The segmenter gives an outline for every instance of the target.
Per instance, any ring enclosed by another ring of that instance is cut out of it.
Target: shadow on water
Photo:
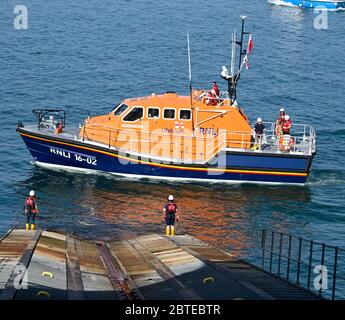
[[[266,228],[288,232],[292,223],[294,231],[299,224],[303,230],[308,220],[299,213],[307,208],[311,199],[311,191],[309,187],[289,186],[276,186],[191,183],[184,182],[180,183],[146,179],[136,180],[105,174],[85,174],[51,170],[35,167],[30,178],[16,185],[18,194],[34,188],[37,192],[40,211],[38,224],[45,228],[53,228],[75,233],[77,235],[89,238],[122,239],[149,232],[163,233],[164,229],[162,218],[162,207],[170,193],[174,194],[180,211],[181,220],[176,227],[178,233],[187,233],[213,244],[236,252],[241,255],[246,253],[260,243],[260,230]],[[23,219],[18,214],[17,220]]]

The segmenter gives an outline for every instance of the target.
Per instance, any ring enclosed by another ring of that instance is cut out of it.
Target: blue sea
[[[23,203],[26,195],[32,188],[37,192],[40,211],[38,225],[45,228],[63,230],[94,239],[117,239],[150,232],[163,233],[161,208],[170,192],[174,195],[181,210],[181,220],[177,227],[177,233],[189,233],[250,260],[257,255],[261,230],[267,228],[345,248],[345,80],[345,40],[345,12],[327,12],[327,29],[315,28],[314,23],[320,13],[310,10],[272,5],[263,0],[172,1],[136,0],[98,0],[62,1],[22,0],[28,11],[28,30],[15,30],[13,25],[15,1],[7,0],[0,3],[0,164],[1,170],[0,193],[0,233],[24,224]],[[238,89],[238,101],[253,123],[258,116],[267,121],[274,121],[280,107],[284,106],[294,122],[312,124],[317,133],[317,154],[307,186],[292,186],[233,185],[141,180],[102,175],[92,175],[43,169],[33,165],[31,157],[15,130],[17,121],[27,124],[35,121],[31,110],[35,108],[64,108],[67,112],[67,125],[75,127],[89,114],[107,113],[123,98],[173,91],[188,95],[189,88],[186,31],[190,34],[192,62],[193,87],[207,88],[216,80],[224,91],[227,85],[220,78],[221,65],[229,65],[231,32],[235,29],[240,30],[240,15],[247,15],[246,30],[253,33],[254,49],[250,57],[250,69],[243,72]]]

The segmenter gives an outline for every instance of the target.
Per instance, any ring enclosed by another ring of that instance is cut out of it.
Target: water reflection
[[[17,188],[28,190],[32,188],[37,191],[42,212],[39,223],[46,228],[57,228],[90,238],[123,239],[133,235],[153,232],[162,233],[164,229],[164,223],[162,219],[162,207],[170,193],[174,194],[180,210],[181,220],[177,226],[177,234],[186,233],[194,235],[212,244],[234,251],[238,254],[242,255],[259,243],[258,231],[265,227],[283,231],[288,233],[292,223],[296,223],[300,209],[307,205],[311,197],[311,193],[308,187],[261,186],[253,185],[242,185],[173,183],[165,182],[136,180],[132,181],[127,179],[106,175],[91,175],[53,171],[39,168],[35,168],[32,176]]]

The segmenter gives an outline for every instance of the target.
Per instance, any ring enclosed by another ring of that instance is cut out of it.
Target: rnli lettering
[[[67,151],[59,149],[54,148],[50,148],[50,152],[54,154],[58,155],[65,158],[69,158],[70,160],[71,156],[71,153]]]
[[[50,149],[50,153],[51,153],[58,156],[69,159],[72,159],[78,162],[85,162],[90,165],[97,166],[97,161],[96,157],[78,153],[71,152],[66,150],[51,147]]]
[[[214,128],[206,128],[200,127],[199,129],[199,133],[203,135],[217,135],[218,133],[218,129],[215,130]]]

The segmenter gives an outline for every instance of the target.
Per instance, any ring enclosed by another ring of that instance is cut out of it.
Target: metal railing
[[[180,162],[203,163],[209,161],[221,151],[227,148],[235,148],[239,151],[249,150],[253,146],[252,141],[253,135],[248,133],[233,131],[229,132],[224,129],[212,135],[207,135],[179,133],[172,134],[152,131],[114,128],[110,126],[90,123],[82,127],[81,135],[81,139],[91,141],[107,144],[109,148],[114,147],[129,153],[144,153],[148,155],[162,157],[162,155],[156,154],[164,150],[165,154],[164,158],[168,161]],[[263,139],[256,143],[256,150],[260,152],[271,153],[279,153],[283,152],[288,153],[311,154],[315,147],[315,134],[313,128],[307,125],[295,125],[294,131],[300,136],[293,135],[294,141],[293,145],[287,150],[282,150],[279,137],[275,135],[274,123],[266,123],[267,128]]]
[[[189,162],[196,163],[200,162],[204,163],[211,159],[221,151],[226,148],[227,144],[233,142],[226,139],[226,133],[223,129],[213,135],[193,136],[189,136],[181,134],[164,134],[160,132],[152,132],[141,130],[137,131],[128,129],[116,129],[106,126],[96,124],[88,126],[92,128],[91,133],[83,127],[80,139],[83,141],[87,140],[100,143],[102,138],[104,144],[107,144],[109,148],[115,147],[121,152],[135,154],[139,152],[149,155],[153,157],[158,156],[164,161],[185,162]],[[164,156],[157,154],[157,152],[165,152]],[[240,143],[237,139],[234,143]]]
[[[218,98],[213,97],[208,95],[211,91],[212,90],[193,89],[192,95],[194,100],[196,101],[200,101],[204,103],[208,104],[212,101],[216,100],[217,101],[217,105],[221,106],[224,105],[230,106],[231,105],[231,101],[229,95],[227,91],[220,91]]]
[[[310,155],[316,151],[316,134],[314,129],[310,125],[302,124],[293,124],[290,134],[286,135],[280,136],[276,134],[276,124],[273,122],[264,122],[265,128],[264,133],[260,139],[256,139],[256,149],[265,152],[275,152],[279,153],[281,152],[290,153],[305,154]],[[254,128],[253,130],[253,135],[255,136]]]
[[[320,298],[336,300],[345,298],[345,249],[306,239],[279,232],[268,230],[262,230],[261,257],[261,269],[268,273],[308,291],[317,294]]]
[[[57,124],[61,123],[63,129],[65,127],[66,119],[66,117],[65,110],[57,109],[34,109],[32,111],[38,121],[38,128],[39,130],[43,128],[46,129],[52,129],[54,130],[56,128]]]

